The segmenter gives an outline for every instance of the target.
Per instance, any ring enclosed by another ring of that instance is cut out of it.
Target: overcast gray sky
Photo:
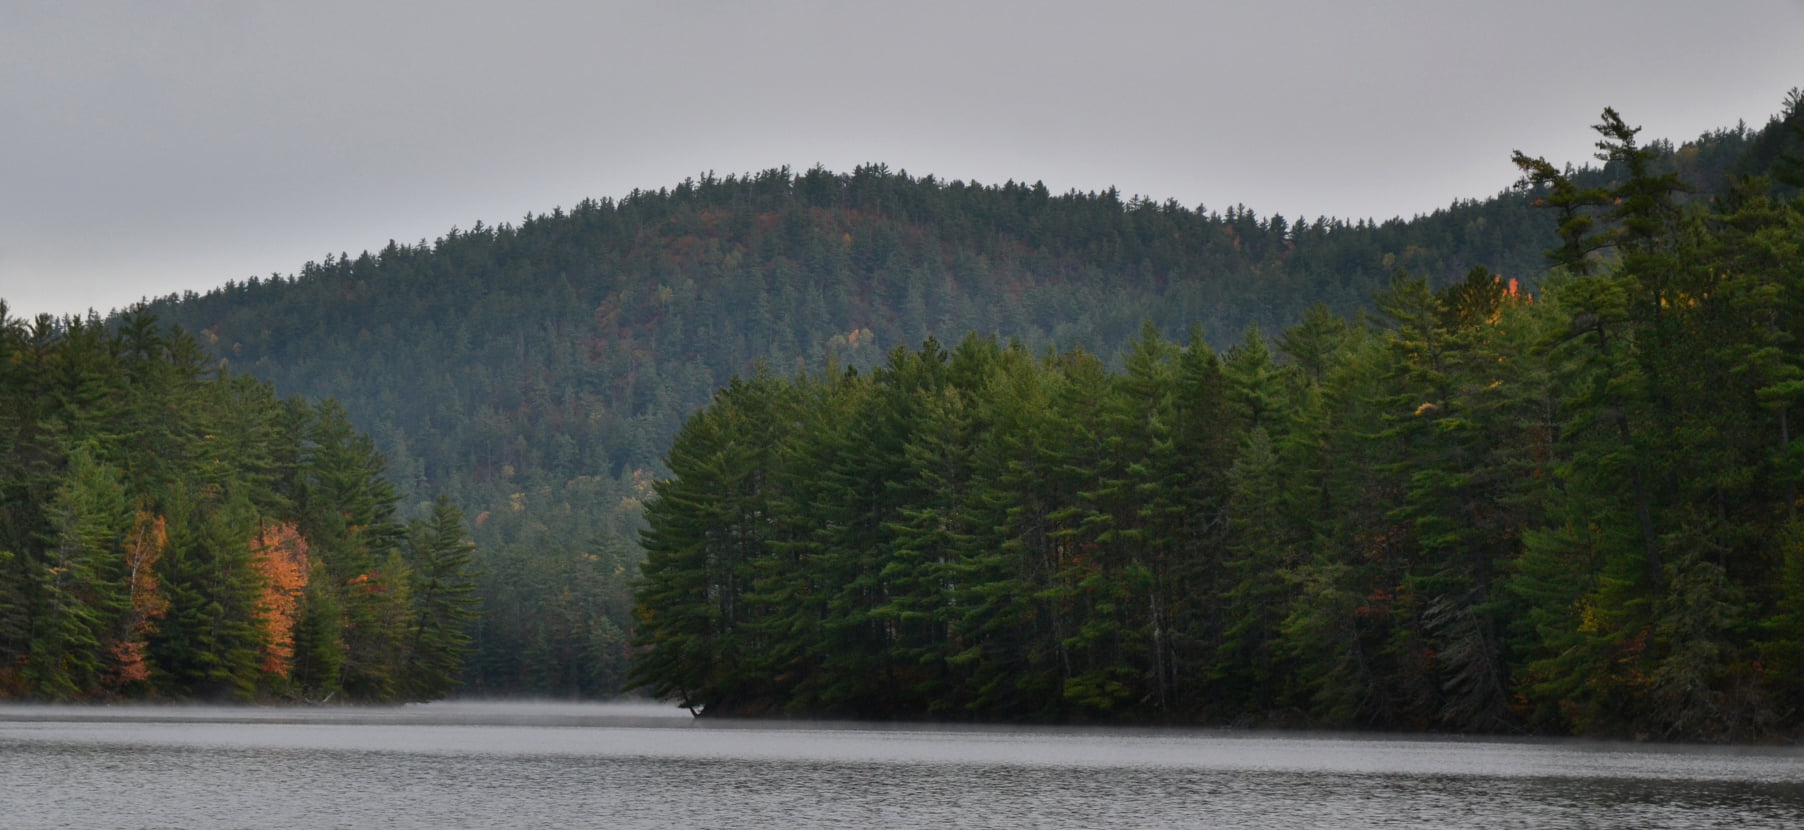
[[[946,178],[1043,181],[1056,192],[1107,188],[1218,209],[1240,202],[1264,214],[1390,218],[1496,193],[1515,179],[1510,150],[1584,163],[1599,110],[1610,104],[1651,138],[1685,139],[1712,128],[1765,123],[1791,87],[1804,85],[1804,0],[1557,2],[976,2],[489,2],[381,0],[283,2],[0,1],[0,292],[15,317],[121,307],[141,298],[297,269],[309,259],[438,237],[451,227],[502,223],[585,199],[671,185],[690,175],[821,165],[842,171],[867,161]]]

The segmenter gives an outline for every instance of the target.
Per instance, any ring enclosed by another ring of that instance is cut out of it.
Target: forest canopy
[[[1039,353],[986,336],[893,351],[873,372],[839,367],[785,377],[765,370],[731,382],[681,428],[646,513],[633,683],[705,712],[1047,720],[1189,721],[1735,739],[1798,733],[1804,696],[1804,524],[1797,511],[1804,450],[1793,437],[1804,386],[1804,205],[1795,168],[1778,165],[1779,182],[1745,176],[1710,201],[1700,199],[1609,109],[1597,128],[1601,160],[1620,175],[1594,184],[1520,153],[1524,196],[1558,217],[1552,270],[1533,292],[1480,266],[1440,289],[1400,268],[1366,315],[1349,318],[1319,304],[1270,343],[1256,326],[1221,353],[1196,329],[1176,343],[1147,323],[1115,368],[1083,349]]]
[[[49,700],[214,699],[396,701],[441,698],[461,676],[474,604],[468,534],[458,508],[441,498],[425,518],[404,526],[394,518],[396,494],[383,476],[384,460],[335,403],[277,399],[269,383],[226,372],[187,335],[162,329],[152,313],[134,310],[109,327],[92,318],[12,320],[0,301],[0,607],[0,698]]]
[[[398,521],[430,518],[438,495],[464,507],[470,518],[482,615],[472,622],[468,690],[480,693],[605,697],[622,688],[633,655],[630,583],[639,572],[641,512],[654,480],[671,475],[664,456],[685,420],[737,376],[794,377],[833,362],[868,374],[899,346],[916,348],[931,336],[950,349],[972,332],[1034,355],[1080,349],[1118,373],[1149,320],[1165,342],[1185,342],[1196,325],[1214,351],[1231,350],[1251,328],[1279,336],[1325,311],[1352,328],[1370,331],[1374,299],[1402,272],[1441,293],[1481,266],[1539,298],[1549,293],[1545,251],[1565,245],[1559,231],[1567,220],[1614,223],[1589,195],[1630,180],[1629,159],[1611,157],[1589,168],[1557,169],[1570,193],[1551,180],[1412,218],[1380,221],[1264,215],[1240,205],[1184,205],[1112,191],[1054,193],[1035,182],[960,182],[867,164],[848,172],[782,169],[723,176],[708,173],[666,188],[600,199],[502,224],[455,229],[435,240],[327,257],[289,274],[231,282],[219,290],[157,299],[150,310],[192,332],[211,358],[309,400],[333,399],[385,457]],[[1797,150],[1795,105],[1769,124],[1639,145],[1648,171],[1686,185],[1665,198],[1678,211],[1706,211],[1740,176],[1768,174]],[[1267,344],[1275,363],[1321,379],[1331,367],[1324,352],[1298,357]],[[1770,199],[1782,203],[1797,191],[1777,180]],[[1598,268],[1616,255],[1600,247]]]

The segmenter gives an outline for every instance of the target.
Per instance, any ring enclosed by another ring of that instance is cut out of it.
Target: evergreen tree
[[[107,657],[103,647],[116,619],[130,606],[119,571],[121,542],[127,515],[124,493],[114,470],[97,462],[90,445],[82,445],[69,454],[69,472],[46,511],[54,533],[45,546],[39,572],[27,585],[35,585],[37,611],[31,623],[31,646],[25,671],[33,696],[56,700],[90,697],[99,691]]]
[[[411,523],[407,543],[409,572],[413,574],[412,641],[407,648],[407,664],[404,674],[408,699],[429,700],[441,697],[454,688],[471,644],[467,626],[476,617],[472,569],[473,551],[460,510],[443,496],[434,501],[432,518]]]

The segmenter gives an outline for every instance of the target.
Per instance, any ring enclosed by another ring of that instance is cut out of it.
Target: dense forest
[[[869,370],[891,350],[937,336],[952,344],[971,331],[1021,343],[1029,350],[1084,348],[1115,368],[1148,320],[1167,338],[1181,338],[1198,323],[1216,348],[1229,347],[1249,327],[1278,332],[1319,302],[1341,316],[1363,309],[1399,268],[1440,287],[1459,281],[1476,264],[1530,284],[1546,269],[1542,251],[1556,244],[1557,217],[1521,191],[1459,202],[1428,216],[1379,222],[1261,216],[1239,205],[1216,210],[1105,192],[1053,194],[1037,184],[948,181],[869,166],[849,172],[773,170],[742,176],[704,176],[671,188],[591,201],[512,224],[452,231],[438,240],[310,263],[298,272],[153,302],[152,311],[192,332],[213,356],[290,394],[341,401],[350,421],[375,440],[400,491],[399,517],[427,518],[434,497],[447,496],[472,518],[484,614],[474,629],[468,692],[606,696],[623,684],[630,655],[630,582],[636,573],[640,506],[682,421],[732,378],[762,365],[781,375],[819,368],[828,360]],[[1654,142],[1655,165],[1697,189],[1678,200],[1703,200],[1731,172],[1759,172],[1774,153],[1772,127],[1718,131],[1681,145]],[[1609,166],[1571,172],[1580,187],[1601,186],[1620,173]]]
[[[1195,328],[1179,343],[1148,322],[1115,361],[1078,347],[1056,352],[984,335],[894,351],[874,370],[838,365],[788,377],[762,370],[731,382],[681,428],[645,513],[647,558],[637,608],[635,684],[705,712],[1009,719],[1233,722],[1715,739],[1797,734],[1804,697],[1804,523],[1797,511],[1804,459],[1791,412],[1804,398],[1804,154],[1765,157],[1775,180],[1742,177],[1712,198],[1699,198],[1613,111],[1597,127],[1606,179],[1588,179],[1518,153],[1522,196],[1554,219],[1553,271],[1532,288],[1479,267],[1439,288],[1402,262],[1367,313],[1350,317],[1318,304],[1269,344],[1256,325],[1222,354]],[[1797,93],[1788,103],[1795,151],[1804,147]]]
[[[105,326],[98,318],[12,320],[0,306],[0,700],[215,699],[392,701],[440,698],[458,682],[469,647],[466,627],[475,614],[468,533],[458,509],[441,498],[411,525],[396,521],[396,493],[383,477],[384,459],[335,404],[278,399],[269,383],[224,371],[187,335],[162,330],[151,313],[137,310]]]
[[[1274,217],[1103,193],[1050,193],[1036,184],[982,184],[909,175],[874,165],[849,172],[776,170],[698,179],[493,227],[477,225],[435,240],[310,263],[297,272],[154,301],[152,312],[185,328],[230,369],[272,381],[283,395],[336,400],[386,457],[401,519],[428,518],[434,497],[449,497],[471,517],[484,615],[474,624],[469,693],[606,696],[622,686],[630,660],[631,581],[637,574],[641,506],[681,423],[732,378],[765,366],[779,376],[817,369],[829,360],[870,371],[896,346],[917,346],[930,335],[955,344],[970,331],[1024,344],[1030,352],[1081,347],[1116,369],[1146,320],[1172,340],[1199,324],[1216,349],[1229,347],[1251,326],[1278,333],[1319,302],[1341,316],[1358,314],[1401,268],[1440,290],[1478,265],[1537,286],[1560,219],[1523,190],[1458,203],[1423,217],[1376,222]],[[1785,133],[1777,121],[1755,130],[1738,126],[1680,144],[1650,143],[1653,165],[1691,186],[1675,202],[1708,202],[1734,174],[1763,172],[1780,150]],[[1595,189],[1621,177],[1620,161],[1569,172],[1576,186]]]

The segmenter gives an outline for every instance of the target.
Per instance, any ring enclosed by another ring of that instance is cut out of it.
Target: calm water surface
[[[385,709],[0,707],[0,828],[470,827],[747,828],[905,827],[960,828],[1353,827],[1804,828],[1804,750],[1680,748],[1635,745],[1210,732],[915,727],[697,722],[680,710],[637,704],[438,703]]]

